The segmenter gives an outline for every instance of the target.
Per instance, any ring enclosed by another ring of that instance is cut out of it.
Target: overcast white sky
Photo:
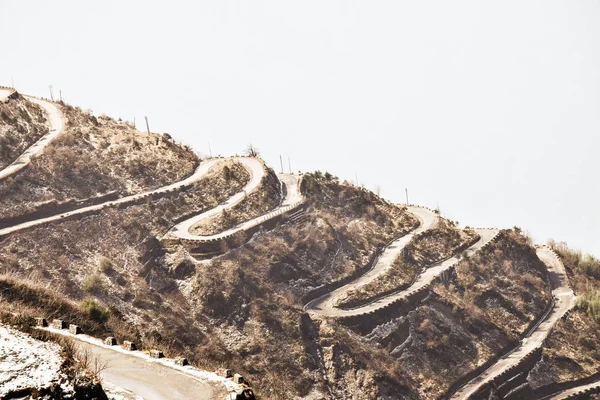
[[[411,202],[441,208],[443,213],[464,225],[510,227],[517,225],[531,232],[539,242],[551,237],[600,256],[600,156],[600,1],[590,1],[270,1],[233,2],[227,1],[0,1],[0,84],[10,85],[12,78],[21,92],[45,96],[51,83],[72,104],[124,119],[149,117],[152,131],[165,132],[207,154],[209,141],[213,152],[229,156],[241,151],[252,141],[271,165],[279,170],[279,155],[290,156],[294,170],[328,170],[343,179],[353,180],[357,172],[360,183],[371,189],[380,184],[384,197],[402,203],[407,186]]]

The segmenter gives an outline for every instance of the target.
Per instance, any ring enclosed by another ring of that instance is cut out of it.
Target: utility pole
[[[356,171],[355,173],[355,177],[356,187],[359,187],[358,176]]]
[[[49,85],[50,96],[52,101],[54,101],[52,89],[54,87],[51,85]]]
[[[209,141],[208,144],[208,145],[210,157],[210,158],[214,157],[212,155],[212,151],[211,146]]]
[[[284,172],[282,159],[282,155],[280,155],[280,159],[281,173],[283,174]]]
[[[288,155],[288,161],[289,173],[292,174],[292,171],[290,158]]]
[[[406,204],[408,205],[409,203],[408,192],[407,188],[405,188],[406,198]]]
[[[135,130],[136,128],[136,117],[134,117],[133,120],[133,126]]]
[[[144,117],[145,119],[147,130],[148,135],[150,132],[148,120],[148,117],[146,116]]]
[[[15,86],[13,77],[11,75],[12,88],[15,89],[16,89]]]
[[[63,102],[62,94],[62,90],[60,89],[59,91],[60,101]]]

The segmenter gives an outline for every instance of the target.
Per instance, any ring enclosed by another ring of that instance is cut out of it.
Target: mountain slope
[[[127,123],[93,115],[67,105],[59,105],[68,127],[26,166],[0,183],[0,285],[3,292],[0,311],[14,310],[24,316],[62,317],[78,324],[91,334],[134,340],[144,349],[158,348],[187,357],[194,365],[210,370],[227,366],[244,375],[255,387],[260,398],[357,399],[434,399],[451,395],[504,396],[522,381],[508,382],[502,371],[509,349],[535,342],[539,352],[545,335],[554,327],[539,364],[526,370],[533,389],[592,376],[597,364],[581,350],[596,347],[568,331],[574,326],[591,336],[595,333],[597,296],[593,290],[595,267],[566,264],[572,286],[583,293],[586,303],[563,320],[551,307],[556,294],[557,270],[520,230],[461,229],[427,209],[391,204],[373,193],[318,171],[300,176],[277,175],[257,158],[198,160],[190,150],[166,136],[140,133]],[[494,385],[467,382],[485,370]],[[529,354],[518,349],[509,363],[520,364]],[[300,182],[301,195],[290,188]],[[7,129],[16,129],[12,119]],[[551,379],[541,377],[551,371]]]

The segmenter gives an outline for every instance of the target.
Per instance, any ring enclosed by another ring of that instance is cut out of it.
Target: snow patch
[[[0,325],[0,398],[12,391],[33,388],[39,389],[49,387],[52,383],[59,382],[63,378],[59,368],[63,361],[60,354],[61,348],[57,343],[43,342],[35,339],[17,330]]]

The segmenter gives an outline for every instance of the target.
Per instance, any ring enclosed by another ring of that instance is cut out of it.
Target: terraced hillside
[[[125,371],[140,366],[144,374],[108,372],[100,373],[107,385],[131,394],[179,398],[197,390],[197,397],[224,396],[226,391],[247,390],[250,383],[259,398],[355,399],[540,398],[591,384],[597,378],[594,340],[597,330],[597,295],[595,286],[600,264],[556,246],[558,257],[550,248],[536,246],[518,229],[464,229],[426,208],[392,204],[373,193],[318,171],[300,175],[276,174],[256,156],[200,160],[166,135],[142,134],[127,123],[38,99],[46,113],[38,116],[55,138],[42,144],[17,171],[9,169],[0,185],[1,216],[0,239],[0,312],[17,314],[26,325],[35,317],[66,319],[94,337],[133,341],[143,350],[160,349],[171,359],[182,357],[200,369],[181,369],[168,360],[160,365],[170,369],[163,382],[181,388],[180,393],[155,386],[161,368],[143,366],[154,361],[148,356],[135,357],[83,336],[72,335],[98,354],[111,359]],[[219,367],[228,367],[247,378],[244,384],[213,374]],[[9,109],[36,108],[18,97],[2,104]],[[50,110],[66,121],[64,130]],[[4,130],[11,130],[17,122],[9,120]],[[577,307],[572,287],[581,300]]]

